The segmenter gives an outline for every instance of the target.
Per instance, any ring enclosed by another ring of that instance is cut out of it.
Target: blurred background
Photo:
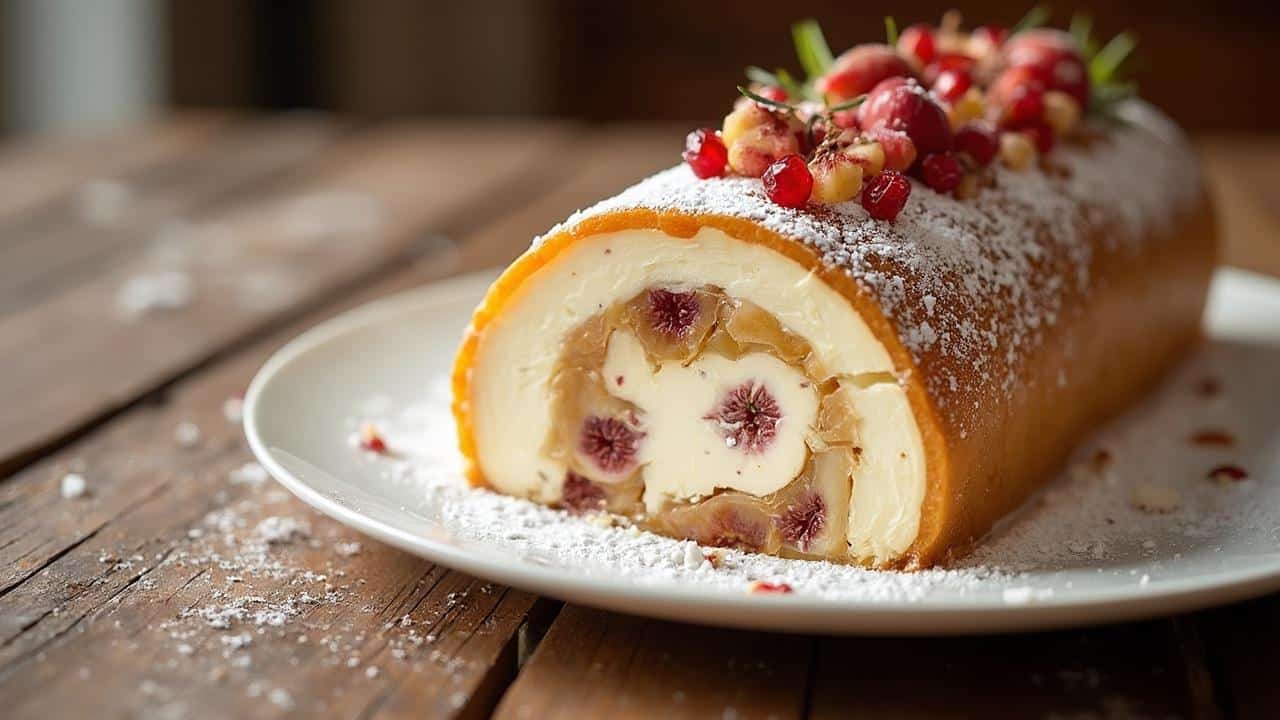
[[[321,109],[364,118],[436,115],[530,115],[566,117],[590,121],[670,121],[708,123],[723,115],[746,64],[796,67],[787,30],[791,22],[809,16],[820,18],[834,51],[883,36],[882,15],[892,12],[901,27],[916,21],[934,21],[954,3],[901,0],[890,2],[742,0],[721,3],[624,0],[476,0],[468,3],[421,0],[8,0],[3,12],[3,115],[6,134],[92,129],[128,124],[171,108]],[[1267,130],[1279,127],[1280,104],[1274,83],[1280,4],[1274,0],[1137,0],[1121,3],[1053,4],[1054,24],[1064,25],[1076,10],[1092,13],[1100,36],[1131,29],[1141,38],[1133,73],[1143,93],[1191,130]],[[969,0],[963,6],[969,24],[1017,22],[1031,4],[1020,0]]]

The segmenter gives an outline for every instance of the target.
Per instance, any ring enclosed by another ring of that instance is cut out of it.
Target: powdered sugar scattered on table
[[[1280,412],[1251,390],[1274,380],[1274,368],[1280,366],[1280,351],[1216,342],[1179,372],[1157,396],[1111,427],[1081,452],[1079,462],[957,566],[914,573],[880,572],[822,562],[797,561],[725,549],[714,568],[702,548],[592,516],[577,517],[530,502],[467,487],[462,479],[445,379],[436,377],[424,399],[400,409],[387,397],[374,397],[353,410],[345,428],[335,428],[335,443],[365,420],[378,423],[392,452],[388,457],[360,454],[387,481],[421,498],[420,506],[403,508],[443,527],[459,542],[535,563],[640,586],[695,586],[742,594],[756,581],[789,584],[797,595],[867,603],[911,603],[934,597],[994,593],[1011,605],[1063,601],[1062,574],[1084,569],[1119,575],[1122,581],[1145,587],[1158,585],[1171,564],[1195,554],[1211,566],[1216,548],[1227,534],[1238,547],[1243,539],[1262,553],[1280,553],[1280,484],[1254,480],[1226,485],[1206,480],[1207,470],[1226,461],[1243,463],[1257,479],[1280,468],[1280,449],[1274,438]],[[1167,514],[1153,514],[1134,507],[1129,496],[1136,485],[1154,480],[1177,490],[1183,503]],[[1234,451],[1196,446],[1186,439],[1202,427],[1227,427],[1238,435],[1239,445]],[[1223,393],[1209,400],[1195,389],[1209,375],[1223,381]],[[1089,459],[1103,447],[1113,460],[1103,466]],[[1056,582],[1060,588],[1051,594],[1044,589]]]

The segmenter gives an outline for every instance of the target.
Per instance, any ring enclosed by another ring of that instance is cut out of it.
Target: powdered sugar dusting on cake
[[[1065,298],[1091,290],[1090,264],[1096,252],[1135,252],[1138,243],[1160,235],[1194,202],[1200,187],[1199,173],[1186,141],[1174,125],[1149,106],[1135,100],[1122,109],[1128,125],[1095,132],[1090,143],[1059,148],[1044,168],[1021,173],[996,167],[994,187],[983,190],[976,199],[959,201],[916,182],[904,212],[893,223],[873,220],[856,201],[792,211],[770,202],[757,179],[738,177],[698,180],[685,165],[666,170],[564,221],[553,233],[598,214],[636,208],[746,219],[811,246],[828,265],[843,268],[879,303],[918,365],[931,364],[931,393],[939,402],[968,405],[973,395],[1014,391],[1026,357],[1063,311]],[[955,390],[960,370],[972,370],[986,385]],[[963,413],[952,413],[952,421],[963,429]]]

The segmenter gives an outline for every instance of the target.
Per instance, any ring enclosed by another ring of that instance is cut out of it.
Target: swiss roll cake
[[[719,129],[691,132],[683,162],[574,215],[539,238],[499,276],[475,312],[456,361],[452,386],[460,444],[472,484],[578,513],[603,513],[650,531],[715,547],[911,570],[940,563],[965,551],[1057,474],[1081,441],[1148,391],[1196,345],[1215,249],[1213,218],[1198,165],[1178,127],[1140,99],[1117,100],[1097,117],[1067,87],[1027,82],[1041,100],[1041,119],[1065,99],[1076,105],[1070,124],[1013,125],[1010,106],[995,91],[1020,66],[1008,55],[1017,33],[975,60],[970,89],[986,89],[951,97],[929,81],[929,65],[902,46],[862,46],[832,61],[804,87],[751,86]],[[838,76],[864,47],[901,61],[888,77],[850,80]],[[953,27],[934,30],[940,48],[949,33],[976,37]],[[983,107],[959,111],[966,97]]]

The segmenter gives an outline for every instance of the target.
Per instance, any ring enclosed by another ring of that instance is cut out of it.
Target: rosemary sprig
[[[760,104],[788,112],[795,113],[797,108],[786,103],[770,99],[760,95],[742,86],[738,86],[737,89],[742,95]]]
[[[895,19],[891,16],[885,16],[884,21],[887,43],[891,47],[896,47],[898,43],[899,33]]]
[[[867,100],[868,95],[864,93],[850,100],[827,108],[827,113],[833,113],[855,109]]]
[[[802,85],[796,81],[784,68],[771,72],[757,66],[748,66],[745,70],[746,77],[753,83],[760,85],[780,87],[791,97],[806,97],[806,92]]]
[[[1031,8],[1018,23],[1014,25],[1010,32],[1011,36],[1024,31],[1042,27],[1049,19],[1051,15],[1050,9],[1045,4],[1040,4]]]
[[[1114,82],[1116,72],[1137,46],[1137,37],[1127,32],[1122,32],[1114,37],[1091,58],[1088,64],[1088,68],[1091,81],[1096,85],[1104,85]]]

